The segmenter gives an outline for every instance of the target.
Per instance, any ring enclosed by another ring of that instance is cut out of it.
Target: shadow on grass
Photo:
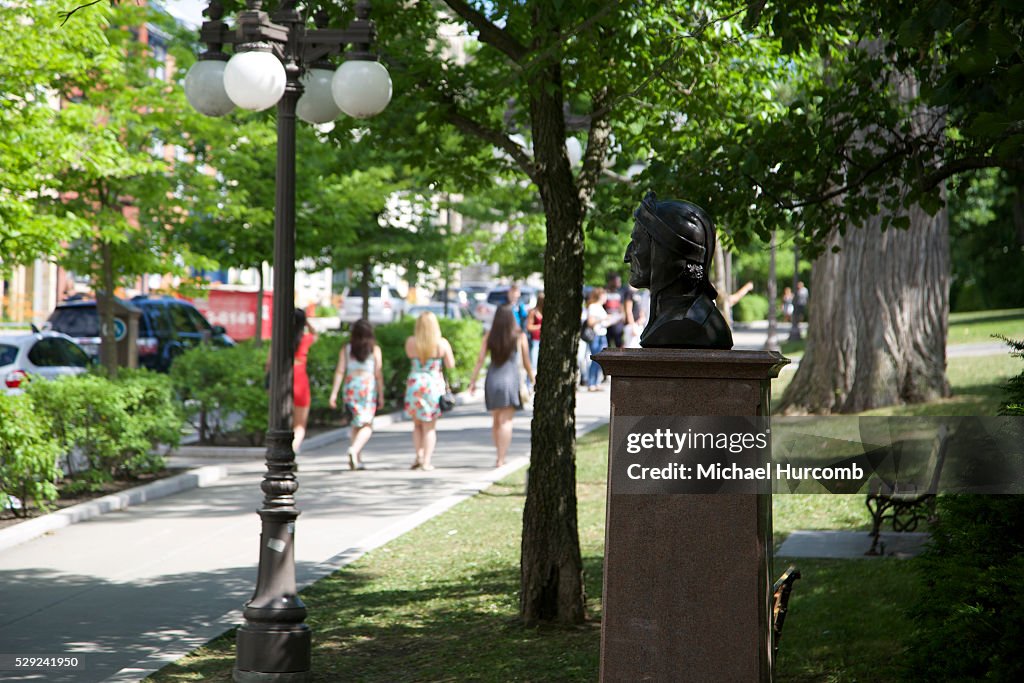
[[[581,627],[556,627],[524,628],[518,619],[519,567],[502,567],[468,572],[455,570],[455,578],[428,581],[416,588],[388,587],[386,578],[354,570],[340,572],[311,588],[304,595],[311,612],[310,626],[314,628],[314,681],[511,681],[550,680],[551,672],[557,671],[559,681],[587,681],[595,679],[599,646],[599,629],[594,620]],[[587,558],[587,574],[599,573],[601,558]],[[587,589],[600,591],[593,583]]]
[[[1024,309],[1011,309],[1010,312],[1001,313],[993,315],[989,312],[980,311],[967,313],[953,314],[950,321],[951,325],[965,325],[989,323],[1006,323],[1014,321],[1019,321],[1024,314]]]
[[[794,561],[803,576],[794,586],[788,614],[784,625],[776,667],[776,680],[796,682],[825,681],[840,683],[859,681],[892,682],[904,680],[904,644],[910,640],[914,625],[905,611],[913,604],[920,587],[915,580],[914,560],[881,559],[861,560],[817,560],[798,558]]]
[[[524,628],[518,618],[519,567],[503,567],[469,571],[453,568],[453,578],[434,577],[415,585],[407,576],[393,583],[387,575],[360,569],[344,569],[308,588],[301,595],[309,611],[306,621],[313,631],[313,681],[324,683],[342,681],[551,681],[596,681],[598,667],[600,627],[601,556],[584,557],[590,619],[582,626]],[[234,661],[234,632],[230,632],[207,645],[189,661],[167,667],[151,680],[162,682],[199,680],[228,681]]]

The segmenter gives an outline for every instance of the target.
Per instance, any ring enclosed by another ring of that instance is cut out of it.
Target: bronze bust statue
[[[624,261],[630,265],[629,283],[634,287],[651,289],[651,306],[649,320],[641,336],[640,345],[645,348],[702,348],[731,349],[734,344],[728,324],[713,302],[718,293],[708,277],[716,242],[714,225],[711,219],[700,207],[688,202],[676,200],[658,201],[653,191],[648,193],[634,213],[635,223]]]

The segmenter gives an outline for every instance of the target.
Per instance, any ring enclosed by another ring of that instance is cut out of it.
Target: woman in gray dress
[[[486,377],[484,391],[486,408],[493,414],[492,435],[497,451],[496,468],[504,465],[512,436],[512,421],[516,410],[522,408],[521,389],[523,385],[519,367],[524,369],[532,385],[536,381],[530,361],[526,336],[517,324],[511,307],[505,304],[496,311],[490,330],[484,335],[477,362],[472,373],[470,385],[470,395],[475,392],[477,379],[486,357],[490,353],[490,362]]]

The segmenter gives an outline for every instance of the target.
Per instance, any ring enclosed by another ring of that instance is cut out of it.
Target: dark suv
[[[139,366],[167,373],[174,358],[188,348],[204,343],[211,343],[218,346],[232,346],[236,343],[226,333],[222,326],[212,326],[190,302],[170,297],[154,298],[139,296],[126,303],[141,310],[137,343]],[[91,356],[99,356],[100,337],[99,320],[96,302],[92,300],[65,301],[57,307],[49,318],[50,328],[71,337]]]

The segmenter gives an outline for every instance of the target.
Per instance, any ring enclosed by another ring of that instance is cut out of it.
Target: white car
[[[455,302],[449,302],[446,312],[444,302],[433,302],[426,304],[419,304],[411,306],[408,310],[408,316],[416,318],[424,312],[432,312],[438,319],[447,318],[455,320],[460,320],[464,318],[463,308]]]
[[[405,312],[405,301],[391,286],[383,286],[370,286],[369,291],[369,323],[376,325],[390,323],[399,320]],[[339,311],[340,321],[344,323],[352,323],[363,317],[363,298],[360,290],[347,287],[342,294],[342,303]]]
[[[23,392],[23,384],[32,377],[51,379],[63,376],[82,374],[87,371],[92,362],[88,354],[68,336],[58,332],[35,332],[27,334],[0,336],[0,378],[3,382],[0,389],[8,394],[17,394]]]
[[[508,295],[509,285],[494,288],[487,295],[486,300],[476,303],[472,310],[473,316],[483,323],[485,329],[489,329],[495,313],[499,306],[509,303]],[[520,300],[525,306],[528,311],[536,306],[538,290],[532,286],[520,285]]]

